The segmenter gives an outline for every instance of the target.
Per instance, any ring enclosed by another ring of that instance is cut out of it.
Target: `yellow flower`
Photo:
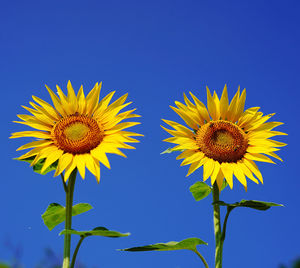
[[[99,96],[102,83],[97,83],[85,98],[82,85],[76,97],[70,80],[67,85],[68,92],[67,97],[57,85],[58,98],[54,93],[47,85],[46,87],[51,97],[54,107],[36,96],[32,96],[35,102],[30,102],[32,108],[21,106],[33,115],[22,114],[17,116],[24,121],[14,121],[31,127],[38,130],[12,133],[10,138],[29,137],[36,138],[36,140],[26,144],[16,150],[34,148],[17,159],[21,160],[31,157],[35,157],[31,165],[35,165],[39,160],[45,159],[41,172],[43,172],[52,164],[56,162],[57,166],[54,176],[57,176],[65,170],[64,177],[66,181],[74,169],[77,168],[82,178],[85,179],[85,166],[95,176],[98,182],[100,181],[100,162],[108,168],[110,168],[110,163],[105,153],[111,153],[127,157],[118,149],[122,148],[131,149],[136,149],[125,143],[138,141],[130,136],[142,136],[141,134],[125,131],[123,130],[141,123],[135,122],[120,122],[126,119],[140,117],[132,113],[135,109],[120,113],[118,113],[132,102],[125,103],[128,94],[124,95],[111,104],[109,104],[115,92],[111,92],[99,102]]]
[[[277,135],[287,135],[284,133],[272,130],[283,123],[279,122],[265,122],[275,114],[264,115],[259,111],[260,107],[253,107],[244,111],[244,107],[246,96],[246,89],[240,95],[240,87],[229,105],[227,90],[227,86],[225,84],[221,98],[214,92],[213,97],[207,87],[207,107],[195,96],[190,92],[192,98],[194,103],[184,94],[185,105],[176,101],[177,108],[170,106],[185,122],[189,128],[175,122],[167,120],[162,120],[166,123],[171,126],[173,130],[168,129],[162,126],[172,137],[163,141],[178,144],[172,150],[183,151],[176,159],[184,159],[181,165],[191,164],[187,175],[188,176],[203,165],[203,180],[206,181],[210,176],[212,186],[216,181],[220,190],[224,179],[224,177],[232,190],[233,184],[233,174],[247,191],[247,184],[246,177],[258,184],[258,180],[263,183],[262,175],[254,161],[258,161],[274,163],[268,156],[273,157],[282,161],[274,152],[280,150],[276,147],[286,146],[284,143],[268,139]]]

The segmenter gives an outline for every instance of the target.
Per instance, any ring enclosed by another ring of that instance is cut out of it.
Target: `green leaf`
[[[65,207],[59,204],[55,203],[51,203],[47,208],[43,215],[42,216],[44,223],[48,228],[50,231],[56,226],[61,223],[65,221],[66,209]],[[74,205],[72,208],[72,216],[75,216],[88,211],[93,208],[90,204],[86,203],[81,203]]]
[[[271,202],[267,202],[255,200],[244,200],[244,199],[239,202],[234,203],[230,204],[226,203],[222,201],[215,202],[212,204],[218,204],[222,206],[226,206],[234,208],[237,207],[248,207],[250,208],[264,211],[274,206],[284,206],[281,204],[279,204]]]
[[[170,153],[177,151],[183,152],[185,150],[179,149],[177,149],[169,148],[164,151],[159,154],[163,154]]]
[[[7,264],[3,263],[0,263],[0,268],[10,268],[11,266]]]
[[[198,238],[189,238],[183,240],[179,242],[173,241],[165,243],[160,243],[148,245],[137,247],[122,249],[122,251],[163,251],[180,250],[185,249],[195,251],[197,245],[201,245],[202,244],[207,245],[207,243]]]
[[[130,233],[121,233],[116,231],[108,230],[107,228],[103,227],[97,227],[92,230],[88,231],[77,231],[72,229],[70,230],[65,230],[61,231],[59,235],[68,234],[72,234],[79,235],[83,237],[92,236],[101,236],[114,238],[121,237],[125,237],[130,235]]]
[[[198,181],[189,188],[192,194],[196,201],[199,201],[203,199],[208,196],[211,192],[212,190],[210,186],[203,182]]]
[[[41,159],[33,166],[33,171],[42,175],[44,175],[53,170],[56,170],[58,163],[58,161],[57,161],[52,164],[42,173],[41,171],[43,166],[45,162],[45,158]],[[25,159],[21,159],[15,158],[17,160],[27,162],[31,164],[35,158],[35,156],[33,156]]]

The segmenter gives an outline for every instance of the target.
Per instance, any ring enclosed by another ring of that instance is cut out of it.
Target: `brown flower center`
[[[220,163],[225,162],[236,162],[242,158],[246,152],[248,146],[248,142],[246,136],[244,132],[241,128],[234,124],[228,121],[220,120],[209,122],[200,128],[197,132],[196,141],[199,148],[206,156],[215,160]]]
[[[60,149],[66,152],[74,154],[82,154],[87,153],[91,150],[98,146],[102,142],[104,135],[104,131],[100,127],[98,123],[93,119],[89,117],[82,115],[78,115],[74,114],[64,118],[57,122],[51,132],[54,142]]]

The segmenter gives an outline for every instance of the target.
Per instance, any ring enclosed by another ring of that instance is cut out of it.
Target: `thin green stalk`
[[[71,229],[72,220],[72,216],[73,196],[75,183],[77,171],[77,169],[74,169],[71,174],[69,178],[69,181],[67,186],[66,197],[66,212],[65,227],[66,231]],[[70,259],[71,239],[71,235],[69,234],[65,234],[64,241],[64,251],[63,268],[69,268],[70,266]]]
[[[221,238],[221,231],[220,212],[220,208],[218,204],[215,203],[219,201],[219,191],[218,187],[216,183],[214,183],[213,188],[213,198],[214,206],[213,204],[214,210],[213,216],[214,220],[214,224],[215,244],[215,268],[222,268],[222,250],[223,244]]]
[[[61,177],[63,185],[65,192],[67,192],[67,186],[64,179],[64,176],[61,172]]]
[[[205,267],[205,268],[209,268],[209,267],[206,261],[202,255],[196,250],[193,251],[199,256],[199,257],[203,263]]]
[[[225,239],[226,233],[226,231],[227,223],[230,212],[232,211],[234,207],[229,206],[227,207],[227,211],[224,221],[222,231],[221,237],[222,245]]]
[[[79,241],[73,254],[72,260],[70,268],[74,268],[75,263],[78,251],[80,247],[82,242],[86,236],[81,236],[80,240]]]

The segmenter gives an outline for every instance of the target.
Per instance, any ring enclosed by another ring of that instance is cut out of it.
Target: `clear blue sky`
[[[64,192],[59,178],[34,174],[27,164],[11,160],[20,154],[14,151],[28,139],[7,140],[11,132],[26,130],[23,126],[12,123],[17,114],[24,113],[20,105],[28,105],[32,94],[51,102],[44,84],[54,87],[58,83],[64,90],[69,79],[77,90],[82,83],[87,92],[98,81],[103,81],[102,96],[116,89],[118,97],[127,92],[130,100],[142,116],[142,124],[132,129],[145,135],[136,150],[126,151],[127,159],[116,156],[110,156],[112,170],[102,167],[102,176],[100,184],[89,174],[84,181],[78,179],[75,192],[75,202],[89,202],[94,206],[94,210],[73,218],[74,229],[86,229],[102,226],[123,232],[132,232],[131,237],[116,239],[93,237],[86,239],[79,254],[79,259],[89,267],[112,268],[146,268],[150,267],[177,268],[201,267],[198,257],[189,251],[132,253],[115,251],[115,249],[193,237],[198,237],[208,242],[209,246],[198,247],[209,263],[213,263],[214,239],[213,235],[211,197],[196,203],[189,191],[190,185],[201,179],[202,169],[185,179],[188,167],[179,167],[180,162],[175,160],[176,154],[160,155],[169,145],[161,141],[169,135],[160,128],[161,118],[180,121],[179,117],[168,107],[176,100],[183,101],[183,92],[191,91],[206,102],[205,85],[220,92],[226,82],[231,98],[239,85],[247,88],[246,107],[261,106],[264,113],[276,112],[274,120],[286,123],[277,129],[290,135],[277,139],[290,144],[278,153],[285,161],[276,165],[264,163],[258,164],[264,176],[264,186],[249,182],[248,193],[236,180],[232,191],[226,189],[220,199],[230,202],[238,201],[243,198],[278,202],[284,204],[285,208],[273,208],[266,212],[260,212],[247,209],[236,209],[230,217],[224,249],[224,268],[278,267],[278,263],[288,263],[300,255],[299,212],[299,115],[299,89],[300,1],[127,1],[2,1],[0,11],[0,61],[2,126],[0,134],[1,146],[1,184],[0,259],[10,259],[12,254],[4,245],[6,240],[23,247],[22,261],[28,267],[33,267],[41,258],[44,248],[50,247],[58,253],[62,252],[64,238],[57,235],[64,225],[58,226],[50,232],[43,224],[40,216],[50,202],[64,203]]]

